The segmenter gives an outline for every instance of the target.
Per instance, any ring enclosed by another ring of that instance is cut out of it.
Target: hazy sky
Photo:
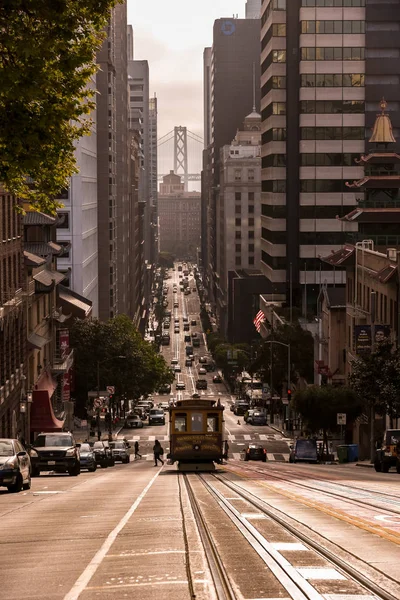
[[[150,94],[157,93],[159,112],[158,117],[159,137],[171,131],[173,127],[181,125],[203,137],[203,69],[202,65],[204,47],[212,45],[212,31],[214,20],[221,17],[230,17],[234,14],[238,14],[239,18],[244,18],[246,0],[128,0],[128,23],[133,25],[135,40],[135,59],[149,61],[150,75]]]

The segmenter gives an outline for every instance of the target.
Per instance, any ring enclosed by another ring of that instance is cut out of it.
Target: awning
[[[58,299],[63,310],[67,313],[72,313],[73,316],[80,319],[84,319],[90,316],[92,309],[92,302],[86,298],[80,295],[68,288],[62,285],[57,286]]]
[[[56,418],[52,407],[51,398],[57,386],[57,384],[47,372],[40,377],[40,378],[32,392],[32,403],[30,419],[30,428],[32,432],[45,432],[58,431],[62,430],[64,423]]]
[[[61,281],[65,279],[65,274],[60,273],[56,271],[52,271],[48,269],[44,269],[38,273],[33,276],[33,279],[38,282],[47,287],[51,286],[54,281],[57,286]]]
[[[43,265],[46,264],[46,260],[43,258],[24,250],[24,253],[25,265],[28,266],[38,267]]]
[[[46,338],[35,333],[31,333],[28,337],[28,344],[32,347],[39,349],[43,348],[45,345],[51,341],[50,339]]]

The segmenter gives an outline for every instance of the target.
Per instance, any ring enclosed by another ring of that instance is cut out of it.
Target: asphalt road
[[[15,494],[0,490],[0,600],[155,600],[212,600],[216,599],[214,579],[200,533],[198,518],[188,488],[193,489],[198,508],[237,600],[306,600],[373,600],[382,596],[364,588],[357,577],[366,577],[395,600],[400,598],[400,479],[396,472],[384,474],[350,465],[294,465],[283,462],[288,446],[288,441],[270,427],[249,427],[229,411],[230,396],[223,385],[211,384],[212,374],[208,374],[209,388],[205,393],[219,397],[225,405],[226,435],[230,445],[229,461],[213,475],[183,477],[174,466],[153,467],[152,446],[156,437],[168,450],[168,425],[120,432],[120,438],[139,439],[143,458],[92,473],[82,472],[78,478],[48,473],[32,480],[32,490]],[[239,461],[242,445],[256,439],[267,447],[268,463]],[[197,293],[179,299],[180,309],[198,318]],[[168,360],[184,351],[183,332],[174,335],[172,345],[163,351]],[[198,367],[197,361],[191,371],[183,371],[179,378],[187,384],[188,395]],[[199,355],[207,353],[202,344]],[[355,580],[350,573],[351,568],[356,574]]]

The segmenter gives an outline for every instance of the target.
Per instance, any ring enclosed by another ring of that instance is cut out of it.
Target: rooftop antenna
[[[255,66],[255,62],[253,62],[253,112],[256,112],[256,87]]]

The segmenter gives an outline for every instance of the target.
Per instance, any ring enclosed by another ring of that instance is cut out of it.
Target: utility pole
[[[371,315],[371,353],[375,352],[375,329],[376,307],[376,292],[371,291],[370,297]],[[373,402],[370,408],[370,450],[371,464],[374,460],[375,446],[375,407]]]

